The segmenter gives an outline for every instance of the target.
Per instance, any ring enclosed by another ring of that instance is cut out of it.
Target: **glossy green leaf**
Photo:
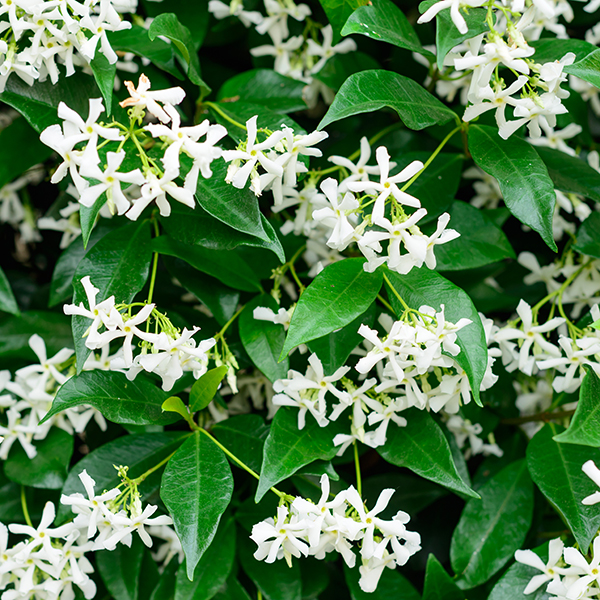
[[[189,435],[184,432],[165,432],[163,433],[148,433],[137,435],[127,435],[116,439],[101,446],[87,455],[72,468],[62,490],[62,494],[69,495],[75,493],[81,493],[85,495],[85,489],[79,478],[79,474],[84,470],[96,481],[96,491],[109,490],[118,486],[121,482],[114,465],[125,465],[129,467],[128,476],[133,479],[141,475],[158,464],[176,450]],[[143,501],[147,499],[158,491],[162,474],[162,470],[151,473],[139,488]],[[71,513],[69,507],[61,504],[58,508],[59,519],[63,519]]]
[[[443,271],[450,271],[476,268],[508,258],[516,258],[515,253],[503,231],[482,211],[462,201],[455,201],[449,211],[450,217],[449,227],[459,232],[461,237],[436,247],[435,254],[437,263],[436,270]]]
[[[556,188],[567,193],[576,193],[600,202],[600,174],[579,157],[569,155],[561,151],[550,148],[540,147],[536,147],[536,151],[542,159]]]
[[[600,258],[600,214],[592,212],[580,226],[576,234],[576,241],[572,248],[583,254],[596,258]]]
[[[102,94],[102,95],[107,116],[111,117],[112,111],[112,105],[114,85],[116,73],[116,63],[111,64],[103,53],[97,52],[90,64],[96,83]]]
[[[145,284],[148,277],[152,254],[150,246],[150,225],[146,222],[134,222],[109,233],[92,248],[79,263],[73,279],[74,296],[73,303],[77,305],[82,302],[87,308],[87,298],[83,287],[80,282],[82,278],[89,276],[92,283],[99,291],[97,297],[98,302],[114,295],[116,303],[129,303]],[[73,315],[72,320],[73,336],[77,358],[77,368],[79,373],[91,351],[85,345],[84,334],[90,326],[90,320],[82,316]]]
[[[151,17],[155,17],[164,12],[171,12],[176,14],[180,22],[185,24],[189,28],[196,50],[201,47],[208,30],[210,14],[208,10],[208,3],[191,3],[187,0],[170,0],[166,2],[157,3],[152,0],[145,0],[143,3],[146,14]]]
[[[568,52],[573,52],[576,56],[576,61],[580,61],[598,48],[594,45],[581,39],[542,38],[534,41],[528,41],[528,44],[535,49],[535,61],[541,64],[562,59]]]
[[[222,522],[211,545],[202,556],[195,569],[192,582],[188,577],[185,562],[179,567],[176,578],[175,600],[211,600],[225,583],[231,572],[235,556],[236,537],[235,532],[235,521],[230,517]]]
[[[463,480],[456,469],[450,448],[440,427],[427,412],[413,409],[403,412],[408,424],[404,427],[399,427],[394,424],[388,428],[386,444],[378,448],[378,453],[388,462],[400,467],[407,467],[418,475],[443,486],[455,492],[474,498],[480,497]]]
[[[298,409],[287,407],[281,407],[277,412],[272,420],[270,432],[265,443],[263,455],[263,462],[255,498],[258,503],[271,487],[296,473],[299,469],[315,460],[330,460],[336,455],[338,448],[333,445],[333,438],[344,429],[343,419],[330,423],[325,427],[320,427],[311,415],[307,415],[304,429],[298,430]]]
[[[600,404],[598,400],[600,397],[600,380],[593,369],[589,368],[583,380],[579,393],[579,400],[574,414],[567,430],[554,437],[554,441],[565,443],[596,447],[600,447]]]
[[[420,600],[420,595],[406,578],[397,570],[384,568],[377,587],[374,591],[369,593],[362,590],[359,583],[360,575],[359,568],[360,560],[358,560],[355,568],[351,569],[344,564],[344,569],[345,579],[349,589],[352,600],[390,600],[394,599],[403,600]]]
[[[135,535],[131,547],[119,543],[113,551],[103,550],[95,553],[98,570],[107,589],[115,600],[138,600],[139,594],[139,582],[145,546]]]
[[[190,421],[191,417],[190,412],[187,405],[177,396],[170,396],[162,403],[161,408],[164,412],[170,412],[178,414],[187,421]]]
[[[469,126],[468,139],[469,149],[476,164],[486,172],[497,179],[506,205],[514,216],[539,234],[552,250],[557,250],[553,237],[552,222],[556,197],[553,183],[549,176],[548,171],[535,149],[527,142],[514,136],[507,140],[501,139],[496,128],[480,125]]]
[[[556,435],[562,433],[564,429],[554,424],[546,424],[531,440],[527,449],[527,462],[532,479],[570,528],[582,552],[586,552],[591,541],[600,527],[600,514],[596,507],[583,505],[581,500],[598,489],[581,468],[587,460],[594,460],[595,464],[600,464],[600,449],[571,444],[558,443],[552,438]]]
[[[467,502],[452,537],[450,555],[452,567],[457,575],[457,584],[463,589],[470,589],[487,581],[507,563],[521,546],[531,525],[533,509],[533,488],[525,460],[520,460],[508,465],[478,490],[482,500],[472,499]]]
[[[600,49],[596,49],[580,60],[568,66],[564,67],[564,72],[575,76],[589,83],[598,88],[600,87]]]
[[[193,385],[190,392],[189,404],[192,412],[200,411],[207,407],[213,399],[223,379],[227,373],[228,366],[220,366],[210,370],[200,377]]]
[[[251,598],[245,589],[234,576],[230,576],[224,585],[222,586],[214,597],[214,600],[251,600]]]
[[[18,316],[20,315],[20,311],[9,282],[3,270],[0,267],[0,311],[6,312]]]
[[[416,82],[409,78],[390,71],[372,70],[354,74],[343,84],[325,116],[319,124],[318,129],[322,129],[331,123],[356,114],[375,111],[388,106],[396,111],[401,119],[409,129],[420,130],[433,125],[442,125],[455,118],[456,114]]]
[[[312,76],[313,78],[323,83],[327,86],[335,91],[339,90],[346,80],[352,75],[356,73],[380,68],[379,63],[371,55],[358,51],[345,54],[336,54],[330,58],[320,70]]]
[[[304,110],[308,107],[303,98],[304,82],[287,77],[269,69],[254,69],[236,75],[223,84],[217,95],[217,101],[227,100],[229,101],[238,99],[242,101],[261,105],[277,113],[286,113]]]
[[[405,49],[433,58],[433,54],[423,48],[415,31],[403,12],[390,0],[373,0],[364,6],[360,7],[351,14],[341,32],[343,36],[354,34],[364,35],[372,39],[386,42]]]
[[[327,18],[333,29],[333,39],[334,43],[340,39],[343,26],[354,11],[358,8],[367,4],[367,0],[319,0],[326,14]]]
[[[161,575],[159,572],[159,565],[153,556],[153,554],[149,548],[145,548],[143,555],[142,562],[141,573],[139,579],[139,592],[138,596],[139,600],[150,600],[154,590],[155,590],[159,583]],[[162,600],[173,600],[167,596],[160,599]],[[171,561],[175,563],[179,561]],[[164,566],[167,567],[168,563]]]
[[[176,573],[180,566],[178,560],[170,560],[165,567],[164,571],[161,575],[158,583],[148,600],[174,600],[175,596]]]
[[[52,427],[45,439],[35,443],[37,454],[33,459],[29,458],[21,446],[14,445],[8,458],[4,463],[4,473],[10,480],[25,486],[44,489],[61,489],[67,477],[69,465],[73,451],[74,437],[60,428]]]
[[[383,276],[381,269],[370,274],[363,269],[364,260],[360,258],[349,258],[329,265],[320,273],[315,278],[302,294],[294,311],[280,358],[281,361],[294,348],[299,345],[321,337],[349,324],[372,304],[380,290]]]
[[[465,595],[456,584],[437,559],[433,554],[429,554],[427,562],[424,586],[423,595],[423,600],[465,600]]]
[[[71,378],[59,388],[50,410],[41,422],[42,423],[64,410],[82,405],[90,405],[97,409],[110,421],[122,424],[149,425],[162,425],[173,423],[176,419],[172,414],[163,414],[161,407],[168,395],[140,374],[132,382],[122,372],[94,370],[81,372]]]
[[[212,250],[199,246],[191,246],[177,241],[164,234],[152,240],[152,249],[156,252],[182,259],[196,269],[216,278],[224,284],[233,288],[248,291],[256,291],[261,289],[260,282],[251,267],[237,254],[233,251],[220,251]]]
[[[276,314],[280,308],[272,296],[263,294],[256,297],[247,304],[239,319],[239,331],[241,340],[248,355],[256,367],[272,382],[286,377],[289,369],[289,361],[287,357],[280,362],[277,361],[281,353],[286,335],[283,326],[269,321],[256,319],[253,313],[255,308],[260,307],[270,308]]]
[[[184,443],[170,460],[164,473],[161,486],[161,497],[173,519],[175,528],[186,556],[186,570],[188,579],[192,580],[196,566],[213,540],[222,515],[230,502],[233,489],[233,477],[225,454],[209,439],[200,432],[195,432]]]
[[[445,307],[445,319],[456,324],[461,318],[468,318],[473,322],[457,332],[457,343],[462,351],[454,358],[465,371],[471,384],[471,390],[476,402],[480,404],[479,389],[487,367],[487,344],[484,329],[477,311],[470,298],[464,291],[437,273],[423,267],[418,269],[414,268],[406,275],[400,275],[392,271],[387,270],[387,276],[394,287],[409,307],[417,310],[424,305],[431,306],[438,311],[443,303]],[[394,293],[389,293],[388,297],[397,314],[402,315],[403,308]]]

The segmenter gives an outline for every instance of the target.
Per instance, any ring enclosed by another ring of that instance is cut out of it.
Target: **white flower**
[[[336,54],[344,54],[356,50],[356,42],[350,38],[344,40],[335,45],[332,44],[333,40],[333,30],[331,25],[327,25],[320,30],[323,37],[323,43],[319,44],[309,37],[307,41],[307,55],[311,57],[318,57],[318,61],[314,65],[310,71],[312,73],[318,73],[323,67],[328,60]]]
[[[587,460],[582,466],[582,470],[600,489],[600,469],[597,468],[593,460]],[[597,491],[582,500],[582,503],[586,505],[592,505],[596,504],[600,502],[600,491]]]
[[[534,576],[523,591],[526,595],[534,592],[547,582],[553,580],[559,579],[564,569],[557,568],[557,563],[561,561],[564,545],[560,538],[558,538],[550,541],[548,550],[549,556],[546,565],[539,556],[530,550],[517,550],[515,553],[515,560],[522,563],[542,571],[542,574]]]
[[[137,107],[140,109],[146,109],[157,118],[164,123],[169,122],[171,118],[160,105],[159,102],[174,105],[178,104],[185,98],[185,91],[180,87],[169,88],[162,90],[150,91],[151,81],[142,73],[139,78],[138,86],[136,89],[131,81],[126,81],[125,85],[131,97],[119,103],[123,108],[130,107]]]

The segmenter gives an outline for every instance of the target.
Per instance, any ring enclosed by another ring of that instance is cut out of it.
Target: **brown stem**
[[[527,416],[516,418],[507,418],[500,421],[502,424],[513,425],[518,425],[530,422],[549,422],[571,416],[575,413],[575,409],[571,410],[554,412],[542,412]]]

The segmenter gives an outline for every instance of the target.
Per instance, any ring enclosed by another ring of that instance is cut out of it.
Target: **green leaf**
[[[434,555],[429,553],[427,562],[423,595],[423,600],[465,600],[464,594],[457,586]]]
[[[170,396],[162,403],[161,408],[163,411],[176,413],[178,414],[187,421],[191,420],[190,412],[188,408],[181,399],[177,396]]]
[[[335,91],[339,90],[346,80],[353,74],[363,71],[378,69],[380,65],[373,57],[368,54],[358,51],[345,54],[336,54],[330,58],[320,70],[319,72],[313,74],[313,78],[323,83],[327,86]]]
[[[251,267],[234,251],[220,251],[212,250],[199,246],[191,246],[177,241],[164,234],[152,240],[152,249],[156,252],[182,259],[196,269],[216,278],[224,284],[233,288],[245,291],[254,291],[261,290],[260,282]]]
[[[152,254],[150,246],[150,228],[148,222],[134,222],[109,233],[92,248],[79,263],[73,280],[74,294],[73,302],[77,305],[82,302],[87,306],[87,298],[81,282],[82,277],[89,276],[92,283],[99,291],[96,300],[101,301],[114,295],[116,303],[129,303],[145,284],[148,277]],[[72,319],[73,336],[77,358],[77,371],[81,371],[90,351],[85,345],[84,334],[90,325],[90,320],[85,317],[74,315]]]
[[[359,582],[360,574],[358,565],[352,569],[348,568],[344,563],[344,569],[345,579],[349,589],[352,600],[420,600],[420,595],[415,589],[409,581],[396,570],[392,569],[384,568],[376,590],[370,593],[364,592],[360,587]]]
[[[350,323],[357,317],[366,311],[375,299],[380,290],[383,276],[381,269],[370,274],[363,269],[364,260],[360,258],[349,258],[329,265],[320,273],[315,278],[302,294],[294,311],[281,355],[280,360],[287,356],[291,350],[300,344],[322,337]]]
[[[330,460],[336,455],[338,448],[333,445],[333,437],[342,430],[343,425],[338,421],[329,423],[327,427],[321,428],[310,414],[306,420],[305,426],[302,430],[298,430],[298,409],[287,407],[283,407],[278,410],[273,419],[269,435],[266,440],[263,453],[263,462],[256,494],[255,501],[259,502],[271,487],[291,476],[304,466],[318,459],[323,460]]]
[[[277,362],[283,348],[285,337],[285,331],[282,325],[276,324],[269,321],[255,319],[253,313],[256,307],[267,307],[277,313],[279,306],[272,296],[265,293],[254,298],[251,302],[247,304],[239,319],[239,332],[242,343],[248,355],[256,367],[272,382],[286,377],[289,369],[289,361],[287,357],[281,362]]]
[[[554,441],[565,443],[596,447],[600,447],[600,404],[598,400],[600,397],[600,380],[592,368],[588,368],[587,373],[584,378],[579,393],[579,401],[569,426],[567,430],[554,437]]]
[[[191,389],[189,402],[191,411],[196,412],[202,410],[208,406],[213,399],[223,379],[227,373],[228,366],[220,366],[210,370],[200,377],[193,385]]]
[[[195,432],[184,443],[170,460],[164,473],[161,486],[161,497],[173,519],[175,528],[186,556],[186,567],[188,579],[192,580],[196,566],[213,540],[222,515],[229,504],[233,489],[233,477],[225,454],[209,439],[203,433]]]
[[[262,464],[264,444],[270,429],[265,423],[262,417],[256,414],[246,414],[231,417],[217,423],[213,426],[211,431],[220,442],[231,452],[254,471],[259,472]]]
[[[3,270],[0,267],[0,310],[16,316],[20,316],[20,311],[9,282]]]
[[[521,546],[531,525],[533,509],[533,487],[524,459],[509,464],[478,490],[482,500],[472,499],[467,502],[452,537],[450,552],[451,565],[458,576],[457,583],[462,589],[470,589],[487,581],[504,566]]]
[[[150,600],[174,600],[175,598],[176,573],[180,566],[177,560],[170,560],[160,577],[158,584],[150,596]]]
[[[359,34],[364,35],[372,39],[387,42],[396,46],[433,58],[434,54],[423,48],[417,35],[404,13],[390,0],[373,0],[366,5],[360,7],[351,14],[341,32],[342,36],[353,34]]]
[[[238,99],[242,101],[260,105],[278,113],[286,113],[299,111],[307,108],[303,95],[305,83],[282,75],[270,69],[254,69],[239,74],[226,81],[220,89],[217,96],[217,101],[225,100],[230,101]]]
[[[102,52],[97,52],[90,64],[96,83],[102,94],[107,116],[111,117],[112,111],[112,105],[114,84],[116,73],[116,63],[111,64]]]
[[[508,258],[517,258],[505,234],[484,212],[462,201],[455,201],[449,212],[451,218],[449,227],[459,232],[461,237],[436,247],[435,254],[437,263],[436,270],[443,271],[450,271],[476,268]]]
[[[285,560],[278,560],[271,564],[256,560],[253,556],[256,546],[249,538],[247,533],[241,533],[238,537],[239,559],[242,567],[247,576],[251,579],[266,600],[302,600],[302,585],[299,561],[292,561],[291,568],[287,565]]]
[[[200,65],[197,50],[190,31],[186,26],[181,24],[175,13],[162,13],[153,20],[148,30],[148,37],[153,42],[158,36],[162,36],[166,37],[172,41],[183,57],[188,66],[187,74],[191,82],[201,87],[201,96],[207,95],[211,90],[203,80],[200,74]]]
[[[341,39],[341,31],[344,25],[355,9],[367,4],[367,0],[319,0],[333,29],[333,42],[335,43]]]
[[[193,573],[193,580],[188,579],[185,563],[181,565],[177,572],[175,595],[175,600],[211,600],[225,583],[231,572],[235,556],[236,537],[235,532],[235,522],[232,517],[222,522],[214,538],[213,542],[202,556]]]
[[[388,428],[386,444],[378,448],[378,453],[388,462],[400,467],[407,467],[418,475],[443,486],[455,492],[474,498],[479,498],[478,494],[472,490],[463,480],[457,471],[449,445],[440,427],[426,411],[414,409],[403,412],[407,420],[407,424],[404,428],[393,425]]]
[[[589,83],[598,88],[600,87],[600,49],[596,49],[585,57],[570,65],[564,67],[564,72],[575,76]]]
[[[545,164],[555,187],[563,192],[579,194],[600,202],[600,174],[579,157],[571,156],[561,151],[550,148],[540,147],[535,148]]]
[[[73,451],[74,437],[60,428],[52,427],[46,438],[36,443],[37,454],[33,459],[29,458],[21,446],[14,446],[8,458],[4,463],[4,473],[10,480],[25,486],[43,489],[61,489],[67,477],[69,465]]]
[[[418,269],[413,268],[406,276],[388,270],[387,275],[393,286],[409,307],[417,310],[424,305],[431,306],[438,311],[443,303],[445,307],[445,319],[456,324],[461,318],[468,318],[473,322],[457,332],[457,343],[462,351],[454,358],[467,374],[475,401],[480,405],[479,389],[487,368],[487,342],[481,319],[469,296],[461,289],[437,273],[423,267]],[[393,293],[388,293],[389,299],[397,314],[401,315],[404,309]]]
[[[130,547],[119,543],[113,551],[103,550],[95,553],[98,570],[107,589],[115,600],[138,600],[139,590],[139,582],[144,552],[144,545],[136,534]]]
[[[596,258],[600,258],[600,214],[592,212],[580,226],[576,234],[576,242],[573,246],[574,249],[583,254]]]
[[[55,397],[50,410],[40,423],[45,422],[63,410],[83,405],[90,405],[97,409],[110,421],[122,424],[149,425],[164,425],[172,423],[177,419],[172,415],[163,414],[161,407],[168,395],[140,374],[131,382],[122,372],[94,370],[82,372],[70,378],[59,389]]]
[[[394,109],[407,127],[418,131],[432,125],[442,125],[455,118],[456,114],[412,79],[390,71],[373,70],[360,72],[349,77],[340,89],[328,111],[318,126],[319,130],[334,122],[356,114],[375,111],[385,107]]]
[[[180,22],[186,24],[190,31],[196,50],[201,47],[208,30],[209,18],[208,3],[191,3],[187,0],[170,0],[167,2],[157,3],[152,0],[145,0],[143,3],[146,14],[151,17],[155,17],[163,12],[172,12],[176,14]]]
[[[226,582],[214,597],[214,600],[251,600],[251,599],[248,593],[235,577],[230,576]]]
[[[122,436],[101,446],[87,455],[72,468],[62,489],[62,494],[69,495],[75,493],[81,493],[85,495],[85,489],[79,478],[79,474],[84,470],[96,481],[95,489],[99,491],[112,489],[122,483],[114,465],[125,465],[129,467],[128,476],[133,479],[141,475],[158,464],[167,457],[173,453],[190,434],[183,432],[164,432]],[[142,500],[146,500],[158,491],[160,484],[162,469],[149,475],[139,489],[142,496]],[[70,508],[61,504],[58,508],[59,521],[71,513]]]
[[[556,442],[552,437],[563,432],[563,428],[553,424],[546,424],[531,440],[527,449],[527,463],[533,480],[544,495],[558,512],[571,530],[582,552],[586,553],[591,541],[600,527],[600,512],[593,506],[582,505],[582,500],[596,490],[596,486],[580,468],[588,460],[594,460],[595,464],[600,464],[600,449]]]
[[[534,59],[536,63],[542,64],[562,59],[568,52],[573,52],[576,56],[576,61],[580,61],[598,48],[595,45],[580,39],[543,38],[538,40],[528,42],[528,44],[535,49]]]
[[[553,183],[549,176],[548,171],[535,149],[527,142],[514,136],[507,140],[500,139],[497,128],[480,125],[469,126],[468,139],[469,149],[476,164],[486,172],[497,179],[506,205],[514,216],[539,234],[552,250],[557,250],[553,237],[552,222],[556,197]]]
[[[159,572],[158,565],[152,554],[150,549],[146,548],[145,547],[142,561],[141,574],[139,578],[139,592],[138,596],[139,600],[150,600],[154,590],[155,590],[159,583],[161,576]],[[172,598],[162,596],[160,600],[172,600]],[[168,562],[165,566],[165,571],[168,566]]]

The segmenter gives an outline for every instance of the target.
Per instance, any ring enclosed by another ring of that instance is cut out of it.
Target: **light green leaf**
[[[20,311],[9,282],[3,270],[0,267],[0,310],[16,316],[20,316]]]
[[[112,105],[114,85],[116,73],[116,62],[111,64],[102,52],[97,52],[90,64],[96,83],[102,94],[107,116],[111,117],[112,111]]]
[[[593,212],[583,221],[576,234],[576,241],[572,248],[583,254],[596,258],[600,258],[600,214]]]
[[[328,266],[315,278],[302,294],[294,311],[281,355],[280,360],[287,356],[291,350],[300,344],[322,337],[349,324],[357,317],[366,311],[374,301],[381,288],[383,273],[379,270],[372,273],[365,272],[363,268],[364,260],[360,258],[348,258]]]
[[[596,49],[580,60],[570,65],[564,66],[564,72],[575,76],[589,83],[598,88],[600,88],[600,49]]]
[[[210,370],[200,377],[193,385],[190,392],[189,404],[192,412],[196,412],[202,410],[208,406],[213,399],[223,379],[227,373],[228,366],[220,366]]]
[[[423,595],[423,600],[465,600],[465,595],[457,586],[434,555],[429,553],[427,562]]]
[[[433,125],[442,125],[455,118],[456,114],[412,79],[390,71],[374,70],[361,72],[350,76],[342,86],[325,116],[319,124],[319,130],[334,122],[356,114],[375,111],[385,107],[394,109],[407,127],[414,130],[420,130]]]
[[[191,417],[190,412],[188,408],[181,399],[177,396],[170,396],[162,403],[161,408],[163,411],[176,413],[178,414],[187,421],[190,421]]]
[[[525,141],[514,136],[507,140],[501,139],[496,128],[480,125],[470,125],[468,135],[469,149],[477,165],[489,174],[497,179],[506,205],[514,216],[539,234],[552,250],[557,250],[553,237],[552,222],[556,197],[553,183],[548,174],[548,170],[533,147]]]
[[[482,500],[472,499],[467,502],[452,537],[450,555],[452,567],[457,575],[457,584],[463,589],[470,589],[487,581],[507,563],[522,544],[531,525],[533,509],[533,486],[524,460],[520,460],[508,465],[478,490]]]
[[[455,466],[450,448],[440,427],[427,412],[414,409],[402,413],[407,418],[407,426],[399,427],[394,424],[388,428],[386,444],[378,448],[378,453],[388,462],[400,467],[407,467],[418,475],[443,486],[455,492],[474,498],[480,498],[462,479]]]
[[[341,39],[341,31],[344,25],[353,12],[353,11],[362,6],[366,5],[368,0],[319,0],[333,29],[333,42],[336,43]]]
[[[174,521],[174,526],[186,556],[186,570],[189,581],[193,580],[194,572],[203,555],[213,540],[222,515],[229,504],[233,489],[233,480],[230,468],[224,453],[209,439],[200,432],[195,432],[184,443],[170,460],[164,473],[161,486],[161,497]]]
[[[113,551],[103,550],[95,553],[98,570],[107,589],[115,600],[138,600],[139,592],[139,582],[145,546],[138,537],[135,535],[130,548],[123,544],[118,544]]]

